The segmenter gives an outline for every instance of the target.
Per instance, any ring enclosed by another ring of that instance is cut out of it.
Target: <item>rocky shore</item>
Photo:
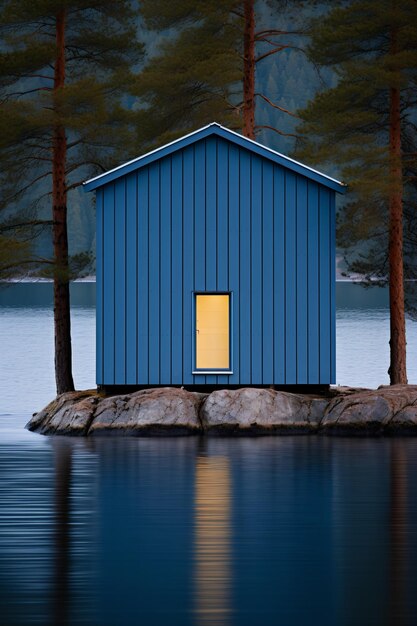
[[[40,412],[35,414],[26,426],[30,430],[44,434],[93,436],[106,435],[134,435],[249,434],[272,434],[381,435],[402,434],[417,435],[417,386],[405,385],[380,387],[376,390],[341,387],[331,388],[326,396],[298,394],[261,388],[224,389],[205,394],[172,387],[148,389],[122,395],[105,396],[94,390],[69,392],[58,397]]]

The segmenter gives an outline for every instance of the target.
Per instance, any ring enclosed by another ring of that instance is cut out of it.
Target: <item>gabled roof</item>
[[[204,127],[139,157],[91,179],[83,183],[84,191],[92,191],[117,179],[139,169],[188,146],[198,141],[214,135],[241,147],[301,175],[340,193],[345,193],[347,185],[275,151],[257,142],[243,136],[216,123],[212,123]]]

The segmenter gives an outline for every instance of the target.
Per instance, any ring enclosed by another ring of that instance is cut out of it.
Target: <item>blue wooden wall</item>
[[[218,137],[208,137],[97,189],[97,383],[106,385],[235,384],[326,384],[335,382],[335,192],[298,174]],[[193,306],[194,292],[232,292],[232,375],[194,375],[194,331]]]

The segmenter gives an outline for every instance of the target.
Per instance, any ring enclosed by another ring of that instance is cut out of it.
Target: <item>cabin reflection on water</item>
[[[27,448],[24,455],[6,457],[0,443],[0,608],[9,625],[31,623],[30,615],[43,624],[154,624],[252,626],[261,616],[263,625],[289,624],[408,626],[416,623],[417,607],[414,589],[417,578],[417,491],[415,487],[417,442],[413,440],[333,440],[304,437],[270,438],[250,439],[164,439],[46,440],[42,447]]]

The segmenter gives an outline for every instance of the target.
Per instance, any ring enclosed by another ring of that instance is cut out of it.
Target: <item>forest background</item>
[[[415,0],[350,0],[334,3],[312,0],[178,0],[172,2],[165,0],[46,0],[33,4],[31,0],[3,0],[0,4],[0,76],[2,90],[0,128],[1,179],[0,274],[3,279],[29,274],[54,277],[55,364],[58,393],[72,389],[69,281],[84,274],[94,274],[94,199],[82,195],[82,181],[214,121],[322,170],[349,183],[350,193],[338,212],[339,269],[344,265],[368,284],[390,284],[390,383],[407,383],[404,296],[409,313],[416,314],[417,246],[417,69],[417,5]]]
[[[325,68],[318,71],[308,59],[303,49],[307,44],[308,36],[299,34],[313,15],[325,10],[324,6],[289,2],[285,3],[260,0],[256,5],[256,30],[261,31],[272,27],[284,31],[296,31],[297,34],[281,36],[281,40],[288,47],[263,59],[256,67],[256,78],[255,91],[266,95],[276,105],[292,112],[305,107],[318,91],[333,86],[336,80],[332,71]],[[80,276],[95,275],[95,215],[93,194],[87,194],[79,187],[68,192],[68,226],[69,252],[71,256],[88,254],[89,260],[80,271]],[[256,103],[256,126],[268,126],[272,129],[259,128],[255,140],[289,156],[294,151],[296,139],[293,135],[300,120],[275,108],[259,97]],[[138,19],[138,38],[144,45],[144,56],[139,66],[139,71],[146,66],[152,69],[152,62],[159,54],[162,46],[168,42],[174,44],[178,33],[178,28],[170,28],[158,32],[146,28],[145,21]],[[52,256],[52,243],[49,229],[38,230],[32,241],[32,253],[43,258]],[[146,136],[146,143],[138,142],[136,154],[126,153],[126,160],[138,155],[167,140],[166,135],[159,137],[158,128],[154,127],[154,136]],[[45,201],[37,204],[37,219],[46,221],[50,219],[50,202],[46,196]],[[3,213],[3,218],[10,218],[22,208],[16,204]],[[140,99],[129,97],[128,107],[134,110],[141,107]],[[192,120],[187,127],[178,129],[178,135],[194,130],[197,126]],[[33,191],[33,197],[42,195],[42,184]],[[261,52],[269,47],[261,43],[257,47]],[[338,175],[336,166],[332,171],[326,171],[330,175]],[[37,275],[40,268],[31,271]],[[279,129],[283,134],[276,132],[272,128]],[[90,174],[86,169],[85,178]],[[45,188],[49,185],[49,181],[44,184]]]

